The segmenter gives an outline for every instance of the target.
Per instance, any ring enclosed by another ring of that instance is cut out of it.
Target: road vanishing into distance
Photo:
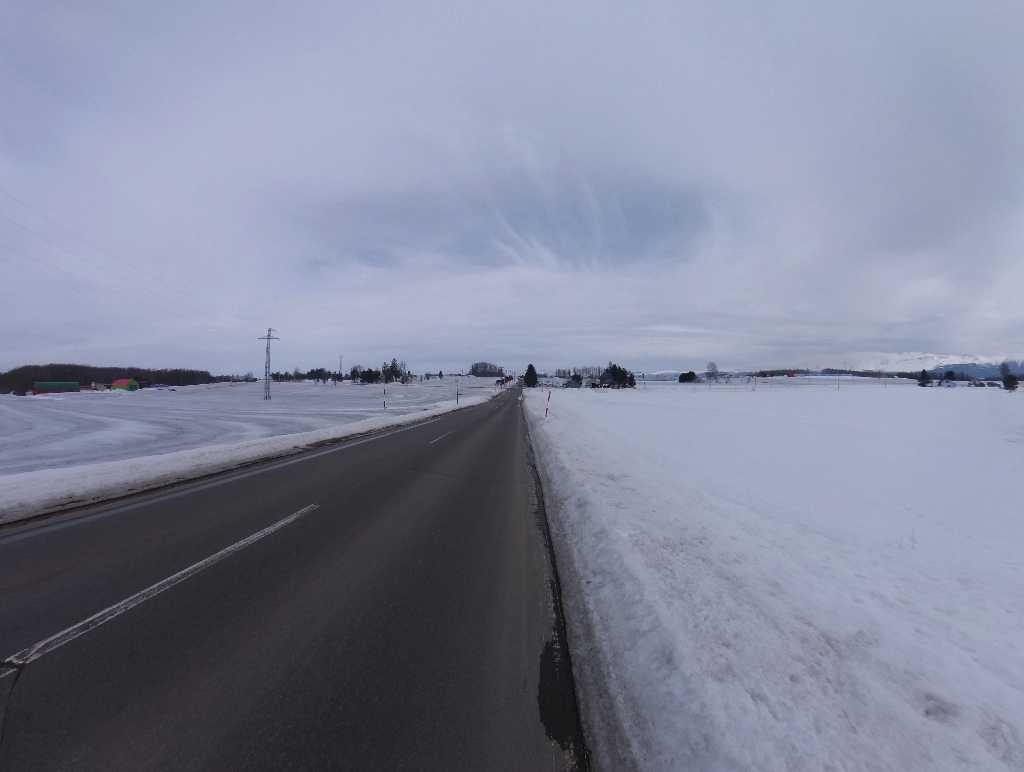
[[[120,502],[0,529],[0,766],[1,770],[298,769],[583,769],[587,768],[546,525],[517,390],[483,404],[417,424]]]

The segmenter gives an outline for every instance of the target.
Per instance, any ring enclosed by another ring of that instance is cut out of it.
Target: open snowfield
[[[455,408],[456,380],[460,380],[460,405],[474,404],[495,395],[494,379],[449,378],[405,385],[388,384],[387,409],[383,408],[382,385],[291,383],[273,383],[272,401],[263,400],[263,383],[216,384],[132,392],[89,392],[31,397],[0,396],[0,522],[65,505],[104,498],[245,463],[260,458],[282,454],[310,444],[416,420]]]
[[[1024,522],[1020,495],[1024,472],[1024,396],[993,389],[924,389],[862,381],[857,386],[802,380],[799,389],[777,378],[775,384],[715,389],[661,383],[632,391],[552,390],[550,418],[543,419],[546,390],[531,390],[525,401],[546,478],[548,500],[562,552],[577,661],[608,679],[608,693],[583,685],[584,710],[592,716],[600,699],[607,699],[641,768],[653,770],[1024,770]]]

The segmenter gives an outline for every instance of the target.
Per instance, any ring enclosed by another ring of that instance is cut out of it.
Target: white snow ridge
[[[613,721],[624,726],[638,767],[653,770],[1024,770],[1024,522],[1018,502],[1024,470],[1024,398],[998,390],[893,388],[865,380],[861,386],[728,390],[665,384],[624,392],[554,390],[549,419],[544,420],[544,391],[532,391],[526,400],[534,435],[547,474],[552,525],[567,549],[567,586],[581,598],[582,618],[569,619],[577,640],[595,640],[582,669],[606,674]]]
[[[420,420],[456,409],[455,377],[408,385],[388,384],[388,409],[383,408],[382,387],[347,383],[338,386],[308,383],[281,383],[273,385],[273,400],[262,400],[262,383],[234,384],[227,383],[179,388],[175,391],[151,389],[134,392],[90,392],[34,397],[0,396],[0,523],[67,506],[83,504],[224,470],[257,460],[295,452],[313,444]],[[495,395],[493,379],[462,378],[459,407],[479,403]]]

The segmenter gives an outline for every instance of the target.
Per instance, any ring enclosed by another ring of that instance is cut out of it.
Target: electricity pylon
[[[266,341],[265,377],[264,380],[264,400],[271,400],[271,395],[270,385],[271,381],[271,365],[270,340],[279,340],[279,337],[273,336],[274,328],[268,328],[267,334],[257,339]]]

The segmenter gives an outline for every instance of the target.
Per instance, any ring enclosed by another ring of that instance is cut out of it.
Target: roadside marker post
[[[549,413],[549,409],[551,397],[551,390],[549,387],[547,395],[545,410],[545,419],[547,419]]]

